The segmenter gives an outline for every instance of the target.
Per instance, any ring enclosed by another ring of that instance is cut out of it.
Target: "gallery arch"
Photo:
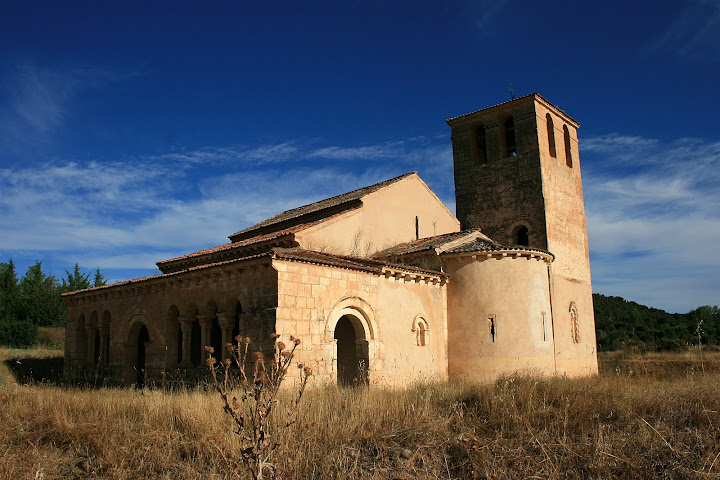
[[[125,379],[126,383],[132,383],[141,388],[145,385],[147,365],[147,351],[151,341],[148,328],[143,320],[136,320],[130,327],[126,344],[125,353],[126,358]]]

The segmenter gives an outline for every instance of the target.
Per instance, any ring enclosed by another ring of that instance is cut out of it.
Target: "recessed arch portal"
[[[150,333],[145,323],[141,320],[136,320],[130,327],[126,344],[125,352],[126,360],[125,381],[129,383],[133,383],[138,387],[144,387],[147,377],[147,348],[150,343]]]
[[[336,363],[337,381],[340,386],[361,386],[367,384],[368,376],[368,343],[364,336],[364,329],[359,318],[348,314],[341,317],[335,325],[334,336],[337,348]]]

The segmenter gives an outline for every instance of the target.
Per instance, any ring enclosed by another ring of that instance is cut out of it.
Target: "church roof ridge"
[[[172,263],[228,250],[238,249],[266,241],[274,240],[285,236],[289,236],[337,217],[345,212],[343,212],[326,217],[320,219],[298,224],[284,229],[258,235],[234,242],[227,243],[217,246],[182,255],[168,259],[155,262],[158,267]]]
[[[383,250],[374,255],[375,258],[379,258],[403,255],[434,249],[445,244],[477,232],[481,232],[479,227],[474,229],[463,230],[456,232],[451,232],[430,237],[426,237],[396,245]]]
[[[570,121],[574,123],[576,127],[579,127],[580,123],[557,106],[549,101],[537,92],[534,92],[529,94],[490,106],[453,117],[446,120],[447,125],[453,125],[458,120],[465,117],[506,105],[515,102],[521,101],[526,99],[532,97],[541,102],[546,106],[554,110],[559,114],[565,117]]]
[[[250,255],[244,257],[222,261],[193,266],[177,271],[136,278],[90,288],[63,293],[62,292],[61,297],[67,297],[83,293],[94,293],[102,290],[134,284],[146,282],[151,280],[162,279],[178,275],[214,267],[269,256],[267,252],[258,254]]]
[[[319,212],[326,209],[339,206],[352,201],[359,200],[363,197],[369,194],[413,175],[417,175],[417,172],[413,171],[408,173],[348,192],[321,200],[302,206],[287,210],[247,228],[228,236],[233,241],[244,240],[248,235],[255,231],[270,227],[291,220],[296,219],[304,215]]]
[[[375,258],[365,258],[341,255],[336,255],[312,250],[308,250],[300,248],[274,248],[273,253],[275,258],[293,260],[307,263],[311,263],[332,266],[354,270],[365,271],[371,273],[380,274],[387,268],[440,277],[449,277],[444,273],[436,270],[424,269],[418,267],[407,265],[383,261]]]

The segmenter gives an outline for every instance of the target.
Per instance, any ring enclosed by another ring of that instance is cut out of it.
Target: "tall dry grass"
[[[618,370],[603,368],[603,376],[585,379],[509,377],[487,386],[452,383],[418,385],[406,390],[316,388],[306,392],[295,428],[288,431],[275,459],[282,478],[302,479],[397,478],[720,478],[720,375],[681,369],[674,374],[626,371],[627,362]],[[170,392],[119,389],[95,390],[39,385],[18,385],[8,382],[0,390],[0,478],[230,478],[224,456],[237,455],[238,444],[216,394],[199,390]]]

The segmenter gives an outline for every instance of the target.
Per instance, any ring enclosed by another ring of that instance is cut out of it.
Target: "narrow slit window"
[[[570,308],[570,316],[571,336],[572,342],[576,344],[580,342],[579,323],[579,317],[577,308],[575,303],[571,301]]]
[[[484,165],[488,163],[487,158],[487,154],[486,135],[484,126],[480,125],[473,129],[474,143],[474,156],[476,165]]]
[[[420,347],[426,346],[428,342],[428,324],[424,318],[418,318],[415,322],[413,326],[413,330],[416,336],[416,345]]]
[[[491,342],[495,343],[497,338],[497,333],[496,316],[492,315],[488,317],[488,323]]]
[[[566,160],[566,164],[569,168],[573,166],[572,154],[570,134],[567,125],[563,125],[564,135],[565,150]]]
[[[547,341],[546,319],[546,312],[541,312],[542,330],[542,336],[543,342]]]
[[[549,112],[546,116],[547,129],[548,143],[549,153],[551,157],[556,158],[557,154],[556,153],[555,137],[554,126],[552,118]]]
[[[420,238],[419,233],[419,217],[417,216],[415,216],[415,228],[416,240]]]
[[[513,117],[509,117],[504,123],[505,143],[505,157],[513,156],[517,156],[516,140],[514,120]]]

